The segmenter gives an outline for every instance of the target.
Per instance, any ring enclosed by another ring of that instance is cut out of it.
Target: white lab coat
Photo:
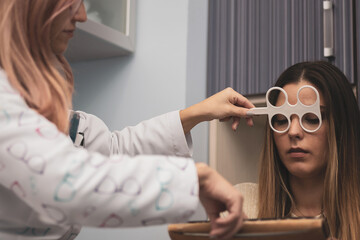
[[[195,210],[198,204],[198,182],[195,166],[191,158],[191,136],[184,136],[178,112],[173,112],[145,121],[134,127],[127,128],[122,131],[111,133],[102,121],[94,116],[81,112],[79,131],[83,131],[85,138],[84,146],[89,150],[74,147],[69,137],[59,132],[55,125],[28,107],[23,99],[10,85],[4,72],[0,68],[0,239],[74,239],[82,226],[109,227],[143,226],[173,222],[186,221]]]

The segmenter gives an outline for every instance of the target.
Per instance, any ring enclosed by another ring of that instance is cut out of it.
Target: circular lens
[[[268,97],[269,103],[273,106],[279,107],[283,105],[286,101],[286,97],[284,93],[284,92],[279,89],[273,89],[269,92]]]
[[[299,99],[299,100],[302,104],[306,106],[310,106],[316,103],[317,97],[316,93],[313,88],[309,87],[305,87],[300,90],[298,95]]]
[[[286,130],[288,128],[289,122],[286,116],[282,114],[276,114],[272,117],[271,122],[271,124],[273,128],[277,131],[282,132]]]
[[[313,131],[317,129],[319,127],[320,123],[320,119],[315,114],[311,113],[307,113],[302,116],[301,121],[303,128],[308,131]]]

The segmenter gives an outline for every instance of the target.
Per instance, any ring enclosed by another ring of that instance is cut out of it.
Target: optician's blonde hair
[[[62,55],[55,55],[51,48],[51,29],[53,21],[59,14],[68,9],[74,0],[0,0],[0,67],[4,69],[12,86],[17,89],[25,100],[29,107],[35,110],[56,125],[60,131],[67,133],[68,127],[68,111],[71,107],[73,88],[73,76],[69,65]]]
[[[280,87],[302,80],[312,83],[323,94],[326,110],[324,118],[328,125],[327,158],[327,165],[324,180],[324,185],[322,205],[332,236],[344,240],[359,239],[360,235],[360,147],[360,114],[359,107],[350,85],[346,77],[338,68],[327,62],[307,62],[296,64],[285,71],[279,78],[275,85]],[[259,185],[259,218],[281,218],[289,216],[294,204],[288,177],[289,172],[282,163],[276,148],[272,131],[268,125],[260,164]]]

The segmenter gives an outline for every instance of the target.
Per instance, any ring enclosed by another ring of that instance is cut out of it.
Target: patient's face
[[[289,130],[283,133],[278,133],[274,132],[274,138],[276,146],[280,156],[281,160],[289,172],[291,174],[296,177],[303,178],[309,178],[318,177],[323,175],[327,164],[327,144],[328,122],[326,119],[322,119],[322,125],[316,132],[310,133],[303,130],[300,124],[298,116],[294,115],[291,118],[291,124]],[[310,85],[314,87],[314,85],[306,81],[302,80],[302,81],[285,85],[283,89],[287,92],[289,103],[293,105],[297,103],[297,93],[299,88],[305,85]],[[324,105],[322,93],[318,90],[320,97],[320,104],[323,110]],[[283,100],[278,99],[278,103]]]

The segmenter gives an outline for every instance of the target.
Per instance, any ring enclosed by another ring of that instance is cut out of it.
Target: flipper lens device
[[[278,133],[283,133],[289,130],[291,122],[290,117],[295,114],[299,117],[301,127],[307,132],[311,133],[317,131],[321,127],[322,121],[320,106],[320,98],[317,89],[309,85],[304,85],[297,91],[297,102],[294,106],[288,102],[288,96],[285,90],[279,87],[273,87],[268,90],[266,94],[266,107],[252,108],[247,113],[248,116],[261,115],[268,115],[269,123],[272,130]]]

